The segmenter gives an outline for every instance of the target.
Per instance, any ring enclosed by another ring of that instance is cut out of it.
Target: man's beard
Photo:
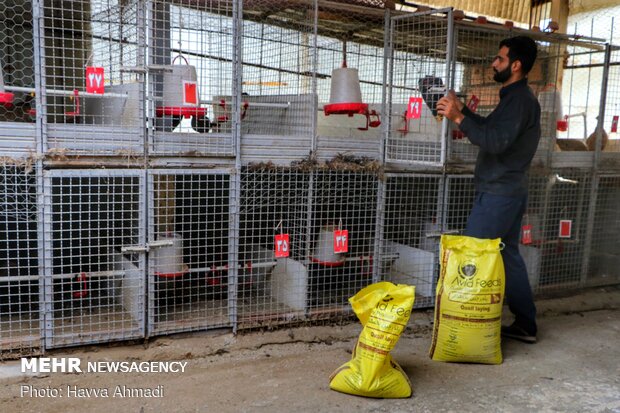
[[[493,78],[493,80],[499,83],[503,83],[507,81],[510,78],[511,74],[511,69],[509,65],[507,68],[501,71],[498,71],[494,69],[495,71]]]

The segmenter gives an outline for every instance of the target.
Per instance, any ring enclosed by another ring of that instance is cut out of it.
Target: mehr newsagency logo
[[[100,373],[122,373],[127,374],[136,373],[140,374],[149,373],[157,374],[184,373],[188,365],[188,361],[90,361],[83,363],[81,359],[76,357],[42,357],[38,358],[21,358],[21,372],[29,374],[54,373],[70,373],[75,374]],[[83,387],[78,385],[46,386],[38,386],[30,384],[21,384],[19,391],[20,397],[79,398],[164,398],[164,385],[160,384],[152,387],[144,386],[136,387],[119,384],[112,387]]]

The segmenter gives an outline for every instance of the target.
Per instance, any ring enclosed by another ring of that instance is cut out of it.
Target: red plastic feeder
[[[556,121],[556,127],[557,131],[564,132],[566,132],[568,129],[568,120],[566,117],[562,120],[560,120]]]
[[[14,98],[14,94],[9,92],[0,92],[0,102],[4,107],[8,108],[12,107]]]
[[[332,75],[329,104],[324,105],[323,109],[325,116],[334,115],[346,115],[350,117],[356,114],[360,114],[366,116],[366,126],[358,128],[360,130],[368,130],[369,127],[377,127],[381,124],[379,116],[376,111],[369,111],[368,104],[362,103],[362,99],[358,73],[357,69],[347,68],[345,61],[341,68],[332,70]],[[371,116],[377,119],[371,120]]]
[[[324,105],[324,113],[327,117],[332,114],[345,114],[349,116],[353,116],[355,114],[362,114],[364,115],[368,113],[368,104],[362,103],[336,103]]]
[[[78,89],[74,89],[73,93],[74,105],[74,111],[69,111],[65,112],[65,116],[69,118],[76,118],[80,116],[80,102],[79,93]]]
[[[186,268],[184,271],[168,273],[154,272],[155,276],[159,278],[171,279],[175,279],[181,277],[182,277],[190,271]]]
[[[161,107],[156,107],[156,114],[158,117],[169,116],[200,117],[205,117],[207,114],[207,109],[200,107],[176,107],[165,106]]]

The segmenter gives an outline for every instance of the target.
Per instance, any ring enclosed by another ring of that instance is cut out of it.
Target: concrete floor
[[[22,376],[16,362],[0,363],[0,412],[170,412],[437,412],[591,412],[620,413],[620,287],[595,288],[570,297],[539,300],[540,326],[539,344],[531,345],[505,340],[502,344],[505,363],[498,366],[432,362],[427,355],[430,339],[432,311],[415,311],[410,324],[392,354],[410,376],[414,395],[408,399],[387,400],[369,399],[337,393],[329,389],[328,376],[348,358],[361,328],[357,323],[342,326],[303,327],[272,332],[252,332],[234,336],[227,332],[212,332],[155,339],[146,346],[96,346],[55,352],[49,355],[78,357],[85,361],[121,361],[188,360],[187,372],[175,374],[151,373],[92,373],[72,374],[52,373],[41,376]],[[20,386],[61,388],[72,385],[88,388],[113,388],[118,384],[143,388],[164,385],[164,398],[44,398],[20,397]]]

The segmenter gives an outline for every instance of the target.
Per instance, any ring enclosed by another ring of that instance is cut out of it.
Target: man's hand
[[[457,97],[454,90],[450,90],[447,95],[441,98],[438,102],[436,107],[439,114],[444,116],[459,125],[464,118],[464,116],[461,111],[464,105]]]

